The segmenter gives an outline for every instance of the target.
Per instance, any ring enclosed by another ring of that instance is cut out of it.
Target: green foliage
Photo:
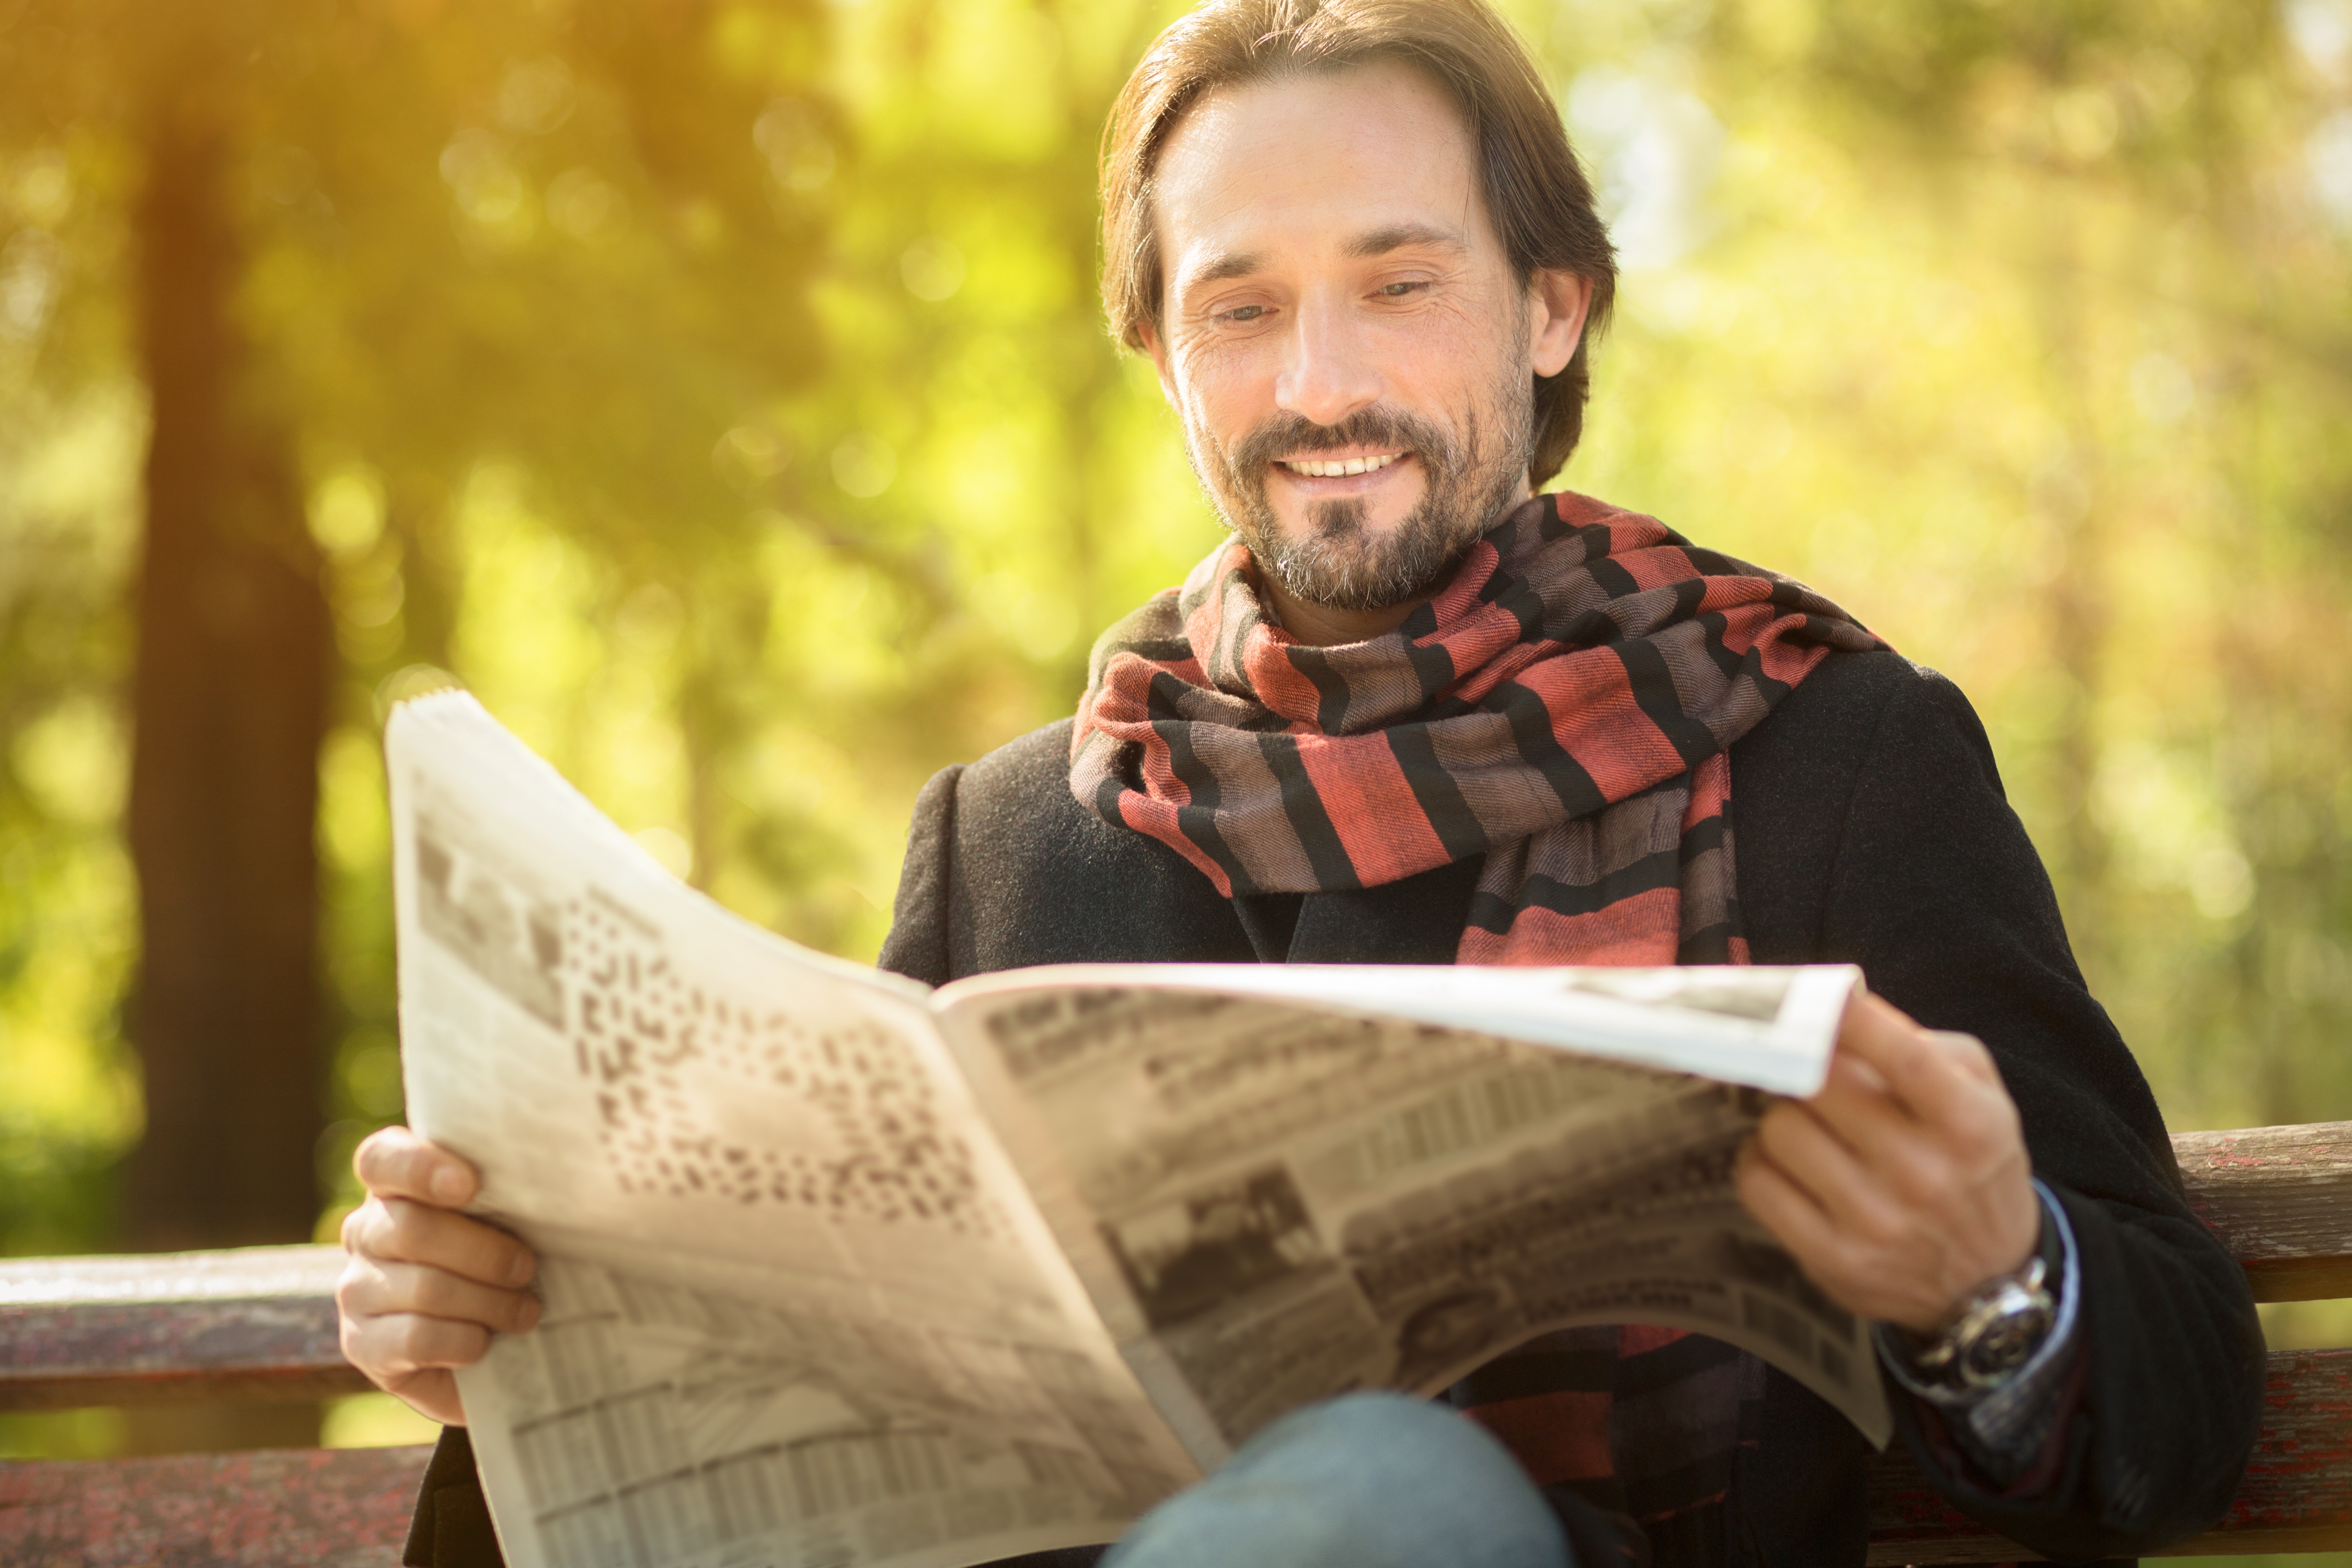
[[[127,230],[143,85],[176,61],[202,60],[236,107],[252,379],[299,439],[344,665],[338,728],[320,762],[337,1061],[321,1170],[345,1184],[350,1144],[399,1110],[378,725],[391,700],[453,675],[698,885],[800,941],[869,958],[884,934],[907,808],[926,774],[1069,710],[1095,631],[1191,563],[1216,537],[1147,368],[1113,353],[1093,309],[1095,136],[1113,92],[1169,7],[1133,0],[762,0],[152,5],[27,0],[0,8],[0,1252],[102,1245],[110,1172],[140,1124],[120,1025],[136,894],[118,837],[141,415]],[[2084,964],[2181,1127],[2352,1117],[2352,777],[2345,631],[2352,488],[2352,16],[2340,5],[1919,0],[1832,7],[1801,0],[1531,0],[1515,5],[1606,189],[1629,268],[1587,439],[1562,482],[1650,510],[1711,545],[1804,575],[1971,693],[2063,900]]]

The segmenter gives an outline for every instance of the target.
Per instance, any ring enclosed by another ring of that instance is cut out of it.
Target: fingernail
[[[527,1331],[535,1327],[541,1318],[543,1310],[537,1299],[531,1298],[525,1300],[518,1315],[517,1331]]]
[[[446,1204],[463,1203],[469,1195],[471,1184],[464,1172],[453,1166],[445,1165],[435,1173],[431,1180],[431,1190],[436,1198]]]
[[[518,1253],[509,1263],[509,1285],[519,1288],[528,1282],[534,1272],[534,1258],[528,1253]]]

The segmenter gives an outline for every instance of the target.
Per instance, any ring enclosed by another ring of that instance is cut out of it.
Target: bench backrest
[[[319,1399],[369,1386],[340,1354],[332,1287],[342,1259],[335,1247],[295,1247],[191,1254],[0,1262],[0,1411],[178,1401]],[[396,1561],[425,1449],[270,1451],[109,1461],[0,1463],[0,1561],[111,1568],[180,1559],[247,1568],[320,1563],[387,1568]],[[2258,1301],[2352,1297],[2352,1122],[2178,1134],[2173,1142],[2192,1206],[2244,1267]],[[2219,1530],[2172,1550],[2181,1555],[2352,1550],[2352,1350],[2272,1352],[2264,1431],[2231,1512]],[[1871,1564],[1998,1563],[2031,1555],[1950,1508],[1896,1447],[1874,1464]]]

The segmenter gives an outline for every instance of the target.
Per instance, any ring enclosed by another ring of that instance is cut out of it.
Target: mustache
[[[1335,425],[1323,426],[1294,413],[1278,414],[1256,426],[1230,449],[1227,462],[1236,473],[1256,477],[1279,458],[1363,446],[1392,447],[1413,451],[1433,473],[1457,468],[1461,457],[1447,431],[1426,420],[1375,406],[1357,411]]]

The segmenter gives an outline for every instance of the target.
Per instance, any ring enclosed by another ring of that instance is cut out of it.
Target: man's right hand
[[[401,1127],[387,1127],[364,1139],[354,1154],[354,1170],[370,1195],[344,1222],[341,1240],[350,1258],[337,1288],[342,1353],[372,1381],[426,1416],[447,1425],[465,1424],[453,1369],[478,1362],[487,1352],[492,1332],[523,1332],[540,1321],[541,1303],[524,1289],[535,1274],[535,1258],[525,1245],[502,1230],[454,1211],[477,1193],[479,1178],[469,1164]]]

